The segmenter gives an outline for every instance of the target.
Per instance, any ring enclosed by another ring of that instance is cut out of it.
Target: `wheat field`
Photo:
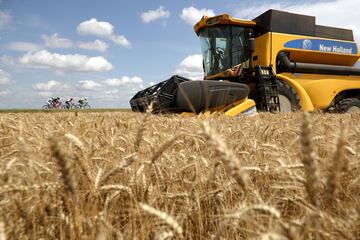
[[[360,239],[360,114],[345,115],[315,113],[272,114],[264,113],[236,118],[213,116],[182,117],[177,115],[157,115],[123,112],[57,112],[51,113],[0,113],[0,239],[232,239],[296,240],[301,239]]]

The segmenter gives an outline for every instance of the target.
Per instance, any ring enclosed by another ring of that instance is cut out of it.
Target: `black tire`
[[[281,80],[277,80],[279,96],[280,104],[280,112],[292,112],[300,110],[300,99],[296,91],[287,83]]]
[[[44,105],[43,104],[42,109],[47,110],[49,109],[49,105]]]
[[[354,98],[347,98],[340,100],[336,106],[336,112],[341,113],[359,112],[360,112],[360,98],[352,97]]]
[[[85,110],[86,109],[90,109],[91,108],[90,105],[87,104],[83,106]]]

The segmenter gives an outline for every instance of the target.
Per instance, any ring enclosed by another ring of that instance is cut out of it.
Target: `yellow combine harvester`
[[[192,112],[196,113],[205,112],[223,112],[227,115],[234,116],[255,110],[277,112],[286,112],[298,110],[311,111],[318,109],[328,112],[345,112],[360,111],[360,69],[356,67],[360,56],[351,30],[316,25],[314,17],[273,10],[269,10],[251,21],[236,19],[226,14],[213,17],[203,17],[194,27],[196,33],[200,38],[203,60],[204,80],[193,81],[179,76],[174,76],[170,79],[138,92],[130,101],[131,106],[134,111],[145,111],[148,105],[153,101],[155,112]]]

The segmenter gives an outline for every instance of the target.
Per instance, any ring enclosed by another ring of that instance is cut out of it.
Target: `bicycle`
[[[75,108],[82,109],[89,109],[92,107],[86,102],[84,103],[79,103],[75,105]]]
[[[53,109],[59,109],[64,108],[64,106],[61,101],[57,102],[47,103],[41,107],[43,108],[42,109],[46,110]]]
[[[74,103],[72,102],[65,102],[65,104],[60,107],[63,109],[72,109],[76,107]]]

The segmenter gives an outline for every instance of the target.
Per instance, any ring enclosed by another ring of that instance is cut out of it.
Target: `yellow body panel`
[[[356,89],[360,89],[360,76],[353,76],[331,75],[305,74],[301,74],[284,73],[276,75],[281,79],[286,81],[290,79],[294,82],[298,84],[297,86],[290,85],[296,90],[300,97],[303,102],[301,102],[302,108],[309,99],[315,109],[324,109],[328,107],[336,96],[340,93],[346,90]],[[307,97],[301,94],[301,89],[307,93]]]
[[[301,110],[306,111],[313,111],[314,109],[313,103],[311,99],[305,89],[295,80],[289,76],[283,74],[279,74],[278,73],[277,78],[282,80],[288,83],[297,93],[300,99],[300,102]]]
[[[291,73],[282,73],[277,75],[277,78],[287,82],[291,85],[300,97],[300,101],[301,109],[305,111],[311,111],[314,109],[327,109],[337,94],[345,90],[360,89],[360,76],[335,75]],[[270,65],[276,66],[276,58],[279,52],[285,51],[290,53],[290,60],[300,62],[320,64],[330,64],[348,66],[354,65],[358,60],[360,56],[359,54],[342,54],[326,52],[320,52],[307,50],[287,48],[284,47],[285,43],[292,40],[301,39],[320,39],[311,37],[276,33],[268,33],[259,38],[259,45],[257,38],[256,46],[259,50],[259,54],[263,51],[269,52],[272,51],[272,56],[270,60],[270,54],[264,54],[263,56],[259,57],[261,65],[265,66]],[[340,41],[344,43],[348,41]]]
[[[268,46],[271,45],[273,58],[272,61],[273,66],[276,66],[275,62],[277,54],[282,51],[290,52],[290,60],[295,61],[308,63],[323,64],[328,64],[348,66],[353,66],[358,60],[360,56],[359,53],[355,54],[349,54],[328,52],[324,52],[309,50],[300,49],[292,48],[288,48],[284,47],[285,43],[286,43],[292,40],[305,39],[314,40],[312,39],[327,40],[331,40],[323,38],[287,34],[278,33],[268,33],[264,35],[268,42]],[[350,43],[354,43],[349,41],[336,40],[337,42]],[[267,51],[270,52],[270,47]]]
[[[245,112],[252,108],[254,108],[256,105],[255,101],[254,101],[251,99],[247,99],[239,103],[235,106],[224,112],[226,116],[232,116],[230,117],[237,116]]]

